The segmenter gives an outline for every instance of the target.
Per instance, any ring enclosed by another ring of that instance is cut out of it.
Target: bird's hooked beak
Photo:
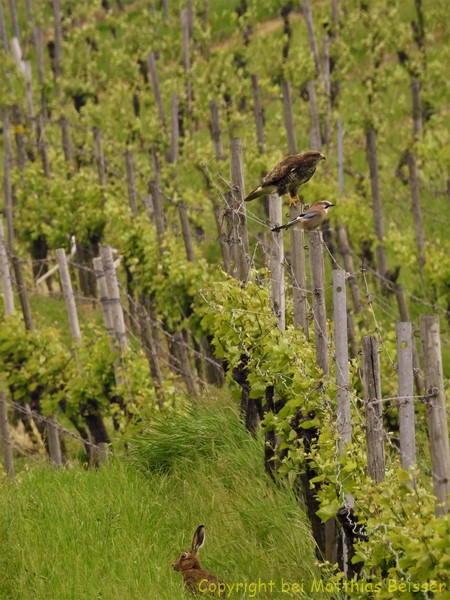
[[[326,157],[322,154],[320,154],[320,156],[322,160],[326,160]]]

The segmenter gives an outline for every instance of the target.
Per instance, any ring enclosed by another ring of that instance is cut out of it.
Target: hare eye
[[[186,559],[188,556],[188,554],[184,552],[181,554],[181,558],[184,559]]]

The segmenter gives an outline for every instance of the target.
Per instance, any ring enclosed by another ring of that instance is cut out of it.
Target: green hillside
[[[265,479],[261,460],[262,440],[249,437],[232,409],[212,412],[204,409],[171,422],[173,433],[178,432],[178,442],[166,432],[164,437],[149,430],[131,443],[132,461],[115,460],[98,470],[84,471],[77,467],[59,472],[34,463],[21,473],[15,485],[3,486],[0,495],[1,568],[0,595],[2,599],[111,599],[118,597],[137,600],[147,598],[170,599],[183,598],[181,575],[172,570],[171,564],[181,551],[189,550],[193,532],[199,523],[205,523],[208,539],[202,553],[202,564],[228,582],[247,584],[247,593],[232,592],[231,598],[264,598],[281,597],[282,581],[304,585],[305,594],[283,593],[282,597],[309,598],[326,598],[326,594],[308,593],[315,582],[323,581],[315,561],[311,537],[304,517],[292,495],[277,489]],[[273,580],[273,593],[263,593],[262,581],[268,586]],[[162,470],[158,454],[170,468]]]

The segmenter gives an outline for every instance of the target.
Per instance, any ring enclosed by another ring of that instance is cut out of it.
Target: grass
[[[0,597],[5,600],[48,599],[141,599],[175,600],[183,597],[181,576],[172,570],[171,563],[180,551],[189,549],[194,528],[201,523],[206,525],[207,539],[202,554],[202,565],[229,582],[274,582],[277,592],[230,594],[230,598],[319,598],[309,591],[313,581],[320,579],[309,528],[291,492],[276,489],[265,477],[262,464],[262,440],[249,436],[233,411],[201,408],[184,416],[174,416],[172,420],[155,424],[141,436],[131,441],[132,461],[113,460],[99,470],[86,471],[79,468],[57,471],[45,466],[32,466],[20,473],[13,485],[1,485],[0,492]],[[282,578],[286,582],[304,582],[305,592],[291,595],[280,590]]]

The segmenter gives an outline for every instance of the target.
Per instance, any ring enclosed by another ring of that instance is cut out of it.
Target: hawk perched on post
[[[290,205],[296,205],[299,201],[297,194],[300,186],[305,183],[312,177],[315,172],[317,164],[322,160],[325,160],[325,156],[317,151],[308,150],[302,153],[288,156],[275,166],[263,179],[261,183],[258,187],[245,197],[244,201],[250,201],[261,196],[276,192],[281,196],[288,193]]]

